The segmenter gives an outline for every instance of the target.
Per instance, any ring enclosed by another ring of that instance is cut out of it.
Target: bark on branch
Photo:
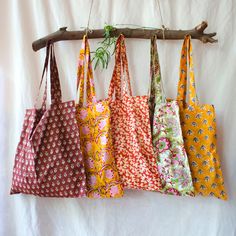
[[[118,36],[122,33],[126,38],[133,38],[150,39],[152,35],[156,35],[158,39],[173,40],[177,40],[184,39],[185,35],[191,35],[192,39],[197,39],[205,43],[214,43],[218,40],[213,38],[217,33],[204,33],[204,31],[208,26],[207,22],[203,21],[203,22],[194,28],[189,30],[175,30],[165,29],[163,32],[163,29],[142,29],[120,28],[116,28],[111,32],[111,36]],[[63,27],[57,31],[33,42],[32,45],[34,52],[46,46],[48,41],[54,42],[68,40],[77,40],[82,39],[85,33],[85,30],[79,31],[66,31],[67,27]],[[104,29],[97,29],[87,32],[88,38],[104,38]]]

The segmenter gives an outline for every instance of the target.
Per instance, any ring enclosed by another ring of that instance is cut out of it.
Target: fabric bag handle
[[[59,76],[56,61],[54,50],[54,46],[49,41],[47,44],[45,61],[42,75],[39,87],[38,96],[37,94],[36,100],[34,106],[36,109],[36,105],[38,101],[40,90],[42,86],[43,81],[46,75],[45,87],[44,89],[42,105],[41,106],[42,110],[46,110],[47,92],[47,74],[49,65],[50,63],[50,74],[51,90],[50,88],[51,102],[52,104],[56,103],[61,102],[61,90]]]
[[[190,105],[194,105],[198,104],[198,100],[196,91],[194,75],[193,60],[192,54],[192,50],[191,35],[186,35],[182,47],[180,63],[180,75],[178,84],[178,88],[177,101],[181,101],[185,104],[187,103],[186,98],[187,92],[188,68],[189,66],[189,75],[190,79],[189,88],[189,103]]]
[[[89,104],[96,102],[96,98],[94,81],[93,74],[91,58],[90,53],[90,48],[87,36],[85,35],[84,35],[80,51],[77,73],[77,98],[76,103],[80,105],[81,106],[83,106],[84,102],[84,93],[86,93],[86,102]],[[86,75],[86,92],[84,88],[85,80],[85,73]]]
[[[45,74],[46,72],[46,78],[47,78],[48,70],[48,66],[50,51],[50,42],[47,42],[46,53],[44,64],[43,70],[40,83],[36,99],[34,105],[35,110],[36,108],[36,106],[38,102],[40,92],[42,84],[44,79]],[[41,107],[44,110],[46,110],[46,106],[47,92],[47,79],[46,79],[45,83],[45,87],[43,95],[43,99]]]
[[[150,75],[151,79],[150,86],[150,98],[151,102],[157,103],[166,102],[166,98],[165,94],[161,77],[161,71],[159,62],[159,58],[158,53],[156,39],[157,41],[157,38],[155,34],[151,39],[150,56]]]
[[[62,101],[61,87],[60,83],[58,69],[57,65],[56,60],[54,49],[54,44],[51,44],[50,64],[50,73],[51,91],[51,104],[63,102]]]
[[[122,99],[122,93],[127,96],[128,95],[132,96],[132,91],[131,87],[129,71],[128,66],[128,62],[126,52],[125,40],[124,35],[121,34],[118,38],[116,42],[115,53],[115,64],[111,81],[109,89],[108,98],[112,99],[114,92],[115,94],[115,99]],[[127,84],[128,86],[128,92],[127,89]]]

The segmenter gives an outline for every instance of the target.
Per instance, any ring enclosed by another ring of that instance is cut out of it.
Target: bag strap
[[[43,70],[41,78],[39,87],[36,99],[34,105],[34,107],[35,109],[38,102],[40,92],[41,88],[44,78],[45,74],[47,78],[48,69],[48,65],[50,52],[50,42],[47,42],[46,53],[44,64]],[[45,86],[43,97],[42,105],[41,106],[43,110],[46,110],[46,106],[47,92],[47,79],[46,78]]]
[[[151,39],[150,56],[150,74],[151,76],[150,101],[158,104],[159,103],[164,102],[166,101],[166,97],[165,95],[161,77],[161,73],[158,53],[156,39],[157,41],[157,38],[155,34]]]
[[[52,104],[56,103],[60,103],[62,100],[61,88],[60,83],[58,69],[57,65],[56,60],[54,49],[54,44],[51,44],[50,64],[50,73],[51,91],[51,102]]]
[[[187,91],[187,84],[188,76],[187,71],[189,66],[189,75],[190,79],[189,88],[189,103],[190,105],[194,105],[198,104],[198,100],[196,91],[194,75],[193,61],[192,52],[191,36],[187,35],[184,40],[181,53],[180,66],[180,76],[178,84],[178,89],[177,100],[183,102],[183,105],[187,103],[186,99]]]
[[[44,78],[46,77],[45,86],[43,95],[43,99],[42,104],[41,106],[42,110],[46,110],[47,92],[47,85],[48,81],[47,80],[47,76],[49,64],[50,64],[50,73],[51,91],[50,89],[51,95],[51,102],[52,104],[56,103],[61,102],[61,91],[59,77],[56,61],[55,57],[54,48],[53,43],[52,45],[49,41],[47,44],[46,53],[46,54],[43,71],[41,79],[38,93],[34,106],[36,109],[36,105],[38,101],[40,90],[41,89]]]
[[[80,52],[78,64],[77,77],[77,98],[76,103],[80,105],[81,106],[83,106],[84,102],[84,93],[86,93],[86,102],[89,104],[96,102],[96,98],[94,81],[93,74],[91,58],[90,53],[90,49],[88,39],[86,35],[84,35]],[[86,91],[84,90],[85,78],[85,73],[86,75]]]
[[[132,91],[131,87],[129,71],[128,66],[128,62],[126,52],[125,40],[124,35],[121,34],[118,38],[116,42],[115,55],[115,64],[111,81],[108,95],[109,99],[112,99],[114,92],[115,94],[115,99],[122,99],[122,93],[127,96],[132,96]]]

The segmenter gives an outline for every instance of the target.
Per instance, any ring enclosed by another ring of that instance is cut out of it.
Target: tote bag
[[[51,104],[49,108],[46,108],[47,91],[47,75],[46,78],[45,87],[42,106],[41,109],[36,109],[36,105],[33,109],[26,110],[22,133],[21,134],[20,141],[17,147],[13,172],[13,177],[11,190],[11,194],[19,193],[30,194],[47,197],[79,197],[86,196],[86,180],[84,162],[80,149],[79,132],[77,125],[75,114],[75,101],[61,102],[61,91],[60,84],[53,45],[48,45],[43,73],[40,85],[41,86],[45,73],[48,69],[49,54],[50,56],[50,64]]]
[[[166,99],[162,83],[161,74],[158,55],[155,35],[151,40],[151,49],[150,53],[151,55],[150,67],[151,75],[151,92],[149,101],[151,117],[153,143],[155,155],[157,159],[157,164],[162,182],[162,188],[161,192],[174,195],[187,195],[194,196],[194,190],[187,156],[184,145],[180,123],[179,112],[179,107],[176,100],[166,102]]]
[[[224,186],[224,182],[220,163],[220,159],[217,153],[216,142],[216,119],[214,106],[209,104],[199,104],[196,92],[193,66],[192,51],[191,36],[186,36],[183,43],[180,64],[180,77],[178,85],[178,92],[177,99],[180,109],[180,116],[185,145],[190,164],[195,191],[198,194],[205,196],[209,195],[226,200],[227,196]],[[187,87],[187,67],[189,67],[189,76],[190,80],[189,87],[189,102],[186,101]]]
[[[150,124],[148,102],[148,96],[132,96],[131,86],[130,81],[124,36],[120,35],[116,42],[115,61],[115,65],[112,78],[110,85],[108,98],[110,102],[111,114],[111,120],[113,140],[115,152],[115,157],[118,170],[125,187],[130,189],[159,190],[161,187],[161,183],[157,169],[152,145]],[[116,99],[112,99],[114,95]]]
[[[80,53],[77,77],[77,93],[79,94],[78,103],[76,108],[77,116],[77,120],[80,131],[81,148],[85,159],[85,164],[87,179],[87,196],[93,198],[102,198],[119,197],[123,196],[123,186],[119,176],[117,168],[115,163],[113,146],[111,132],[109,104],[107,100],[96,101],[95,90],[92,67],[90,56],[90,51],[88,39],[84,36]],[[85,71],[87,72],[86,81],[86,92],[84,88],[85,80]],[[87,105],[85,105],[84,97],[86,97],[86,101]]]

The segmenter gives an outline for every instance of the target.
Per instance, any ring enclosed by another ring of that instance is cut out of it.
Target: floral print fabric
[[[111,112],[111,120],[116,162],[120,175],[125,187],[131,189],[154,190],[159,190],[161,187],[161,183],[156,165],[156,161],[154,156],[152,144],[149,118],[148,97],[146,96],[132,96],[125,45],[124,36],[120,35],[116,44],[116,58],[114,71],[109,90],[109,97]],[[115,95],[115,99],[113,100],[113,95]]]
[[[180,77],[178,87],[178,94],[177,98],[180,109],[181,124],[185,143],[185,146],[188,156],[194,184],[195,192],[200,195],[206,196],[210,195],[225,200],[227,199],[227,195],[225,191],[223,177],[218,154],[216,148],[216,128],[215,111],[213,105],[199,105],[196,93],[194,75],[193,66],[191,37],[186,35],[182,48],[180,66]],[[187,79],[187,61],[189,64],[189,75],[190,79],[189,90],[189,104],[186,103]]]
[[[91,198],[102,198],[119,197],[123,196],[123,186],[120,180],[118,172],[115,163],[110,124],[110,110],[108,101],[96,101],[94,84],[90,56],[90,51],[87,37],[84,37],[80,54],[78,70],[78,82],[77,87],[79,90],[79,102],[77,106],[77,120],[80,132],[81,147],[85,161],[85,165],[87,177],[87,196]],[[86,90],[87,100],[87,105],[83,105],[84,101],[84,72],[85,68],[87,72]]]
[[[194,195],[193,185],[188,160],[184,146],[179,116],[179,109],[177,101],[166,102],[161,80],[161,76],[156,41],[156,37],[151,38],[151,64],[150,68],[151,72],[151,91],[149,103],[151,116],[153,143],[155,154],[157,161],[158,170],[160,174],[162,182],[162,188],[161,192],[174,195]]]
[[[86,196],[86,179],[84,162],[80,146],[79,131],[75,117],[75,105],[74,101],[62,102],[61,88],[58,70],[53,45],[48,43],[47,46],[43,73],[41,82],[45,79],[45,85],[42,105],[40,109],[36,109],[36,105],[31,109],[27,109],[26,112],[21,135],[19,143],[17,147],[12,181],[11,194],[15,194],[19,193],[30,194],[42,197],[55,197],[62,198],[75,197],[77,198]],[[46,107],[47,101],[47,87],[48,79],[50,79],[50,93],[51,103],[49,108]],[[50,77],[44,76],[50,66]]]

